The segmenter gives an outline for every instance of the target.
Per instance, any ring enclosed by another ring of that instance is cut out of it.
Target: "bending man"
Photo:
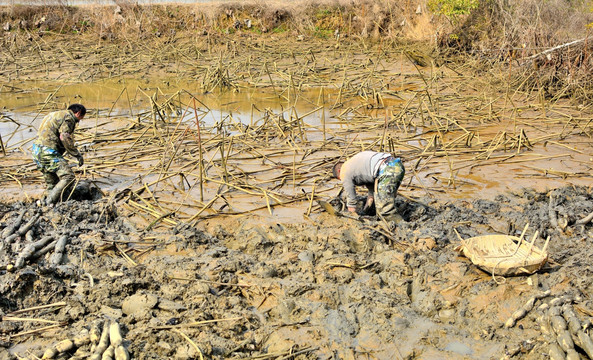
[[[53,112],[44,117],[39,128],[38,136],[32,147],[32,154],[38,168],[43,174],[47,186],[45,200],[46,205],[55,204],[60,198],[62,194],[73,182],[75,178],[74,173],[63,156],[66,152],[78,160],[78,165],[82,166],[84,161],[82,156],[74,144],[73,133],[79,121],[83,119],[86,113],[86,108],[80,104],[72,104],[65,110]]]
[[[366,203],[363,212],[367,212],[375,203],[376,213],[387,220],[392,220],[397,211],[395,204],[395,198],[399,187],[403,179],[405,172],[404,166],[399,158],[394,158],[390,153],[382,153],[370,151],[364,151],[357,154],[345,162],[338,162],[333,169],[333,176],[341,180],[346,193],[348,210],[352,212],[356,212],[356,195],[355,186],[366,186],[368,190],[368,194]]]

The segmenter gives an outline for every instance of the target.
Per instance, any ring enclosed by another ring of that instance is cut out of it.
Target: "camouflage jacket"
[[[374,192],[375,180],[378,174],[380,166],[385,159],[392,156],[388,153],[382,153],[370,151],[364,151],[355,155],[343,164],[340,172],[340,176],[347,198],[347,203],[348,207],[355,207],[357,203],[355,186],[367,186],[369,196],[374,196]]]
[[[73,134],[78,121],[73,112],[69,110],[63,110],[50,113],[44,117],[38,131],[38,136],[35,142],[35,144],[44,146],[55,150],[62,155],[66,152],[75,157],[81,156],[74,143]]]

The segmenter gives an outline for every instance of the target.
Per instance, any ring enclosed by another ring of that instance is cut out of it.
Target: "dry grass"
[[[409,1],[404,3],[394,0],[366,0],[357,2],[340,0],[327,0],[317,1],[303,0],[287,3],[277,1],[267,2],[259,1],[249,2],[172,5],[141,5],[128,1],[120,1],[114,6],[89,5],[74,7],[61,5],[9,6],[0,9],[0,20],[3,25],[9,24],[10,28],[36,32],[81,33],[98,36],[103,39],[119,39],[159,37],[186,30],[207,33],[268,33],[289,35],[302,34],[328,38],[338,34],[344,35],[379,38],[407,38],[415,40],[427,40],[434,36],[436,27],[431,15],[425,12],[416,14],[418,7],[422,8],[423,1]]]
[[[505,83],[511,82],[511,86],[531,92],[536,91],[547,97],[571,97],[580,101],[592,99],[593,65],[590,58],[591,50],[591,41],[587,40],[549,52],[549,49],[580,39],[586,39],[589,35],[589,26],[593,21],[593,10],[589,1],[554,0],[543,2],[534,0],[506,3],[501,0],[481,1],[479,8],[467,17],[461,19],[455,27],[451,26],[440,34],[439,47],[446,52],[469,54],[475,59],[480,59],[482,64],[476,64],[479,69],[486,70],[498,66],[504,68],[496,70],[505,74],[499,80]]]
[[[586,35],[587,25],[593,22],[593,13],[587,1],[554,0],[543,2],[534,0],[515,2],[504,5],[502,0],[480,1],[480,7],[467,16],[451,19],[431,13],[426,7],[426,1],[368,0],[357,1],[347,0],[303,0],[288,2],[255,0],[248,2],[209,3],[201,4],[141,5],[127,0],[118,1],[116,5],[87,5],[75,7],[62,5],[6,6],[0,8],[0,20],[3,26],[9,24],[12,29],[20,28],[29,31],[47,31],[63,33],[85,33],[111,39],[141,37],[164,36],[171,32],[190,31],[227,34],[232,33],[268,33],[293,35],[298,34],[332,37],[337,33],[368,38],[431,41],[439,35],[441,46],[464,50],[478,51],[490,57],[506,57],[509,51],[530,53]]]
[[[488,56],[499,56],[506,57],[510,53],[531,53],[585,36],[588,29],[587,25],[593,23],[593,13],[589,3],[585,1],[555,0],[543,2],[534,0],[515,2],[505,5],[502,0],[480,1],[480,7],[468,16],[460,20],[457,25],[441,33],[440,44],[459,49],[478,51]]]

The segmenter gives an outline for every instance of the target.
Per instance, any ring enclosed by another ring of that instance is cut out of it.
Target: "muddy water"
[[[517,158],[517,149],[509,150],[500,155],[503,161],[492,158],[489,165],[481,166],[471,163],[471,159],[476,158],[477,154],[465,157],[453,159],[445,168],[441,166],[430,170],[423,174],[423,184],[429,186],[444,182],[450,185],[455,190],[448,193],[455,198],[471,198],[477,195],[490,199],[502,192],[515,191],[524,188],[533,188],[541,191],[569,184],[588,186],[592,182],[589,176],[593,169],[593,147],[587,136],[574,136],[561,144],[557,142],[538,144],[532,147],[528,157]],[[489,132],[496,135],[500,134],[506,130],[505,126],[496,125],[482,127],[480,133],[485,135]],[[532,129],[528,132],[536,137],[547,135],[552,129]],[[450,178],[451,173],[455,174],[455,179]]]
[[[44,114],[48,112],[45,108],[75,102],[84,103],[90,112],[79,126],[79,132],[113,131],[130,126],[137,117],[151,111],[150,105],[153,100],[157,102],[170,98],[183,97],[187,104],[188,93],[196,97],[196,102],[190,101],[188,106],[179,109],[172,115],[183,128],[195,128],[195,114],[197,114],[202,127],[214,129],[225,122],[225,136],[232,136],[246,127],[256,128],[261,125],[266,114],[271,113],[280,118],[302,117],[302,127],[313,130],[306,135],[313,141],[322,137],[322,128],[329,130],[343,126],[333,121],[328,105],[319,103],[321,97],[329,104],[335,103],[336,93],[323,88],[299,92],[298,97],[287,93],[279,95],[270,90],[244,89],[240,91],[203,94],[197,91],[195,84],[172,79],[151,82],[130,80],[104,81],[92,83],[65,85],[53,89],[48,83],[36,82],[3,87],[4,96],[0,97],[0,107],[11,110],[2,113],[3,117],[0,121],[0,132],[4,145],[14,153],[7,161],[22,162],[29,157],[31,143],[36,135],[36,130]],[[103,176],[92,178],[106,191],[117,191],[134,182],[138,175],[154,165],[155,161],[143,161],[140,168],[129,171],[112,170]],[[233,202],[233,211],[244,212],[261,207],[263,198],[236,196]],[[291,205],[274,211],[274,218],[278,220],[303,221],[300,216],[295,216]],[[262,161],[241,156],[242,171],[257,172]],[[40,193],[40,187],[25,187],[20,189],[34,197]],[[262,174],[257,181],[262,184],[272,180],[276,174]],[[147,173],[142,178],[147,184],[157,179],[160,175]],[[207,199],[217,192],[215,187],[204,190]],[[187,194],[201,199],[197,188]],[[108,151],[118,148],[125,149],[127,144],[111,146]],[[181,186],[186,188],[196,183],[180,181]],[[102,156],[99,152],[94,161],[100,161]],[[218,156],[216,152],[210,152],[207,157]],[[289,157],[279,160],[294,161],[293,156]],[[25,86],[36,90],[22,91]],[[179,201],[174,195],[168,200]],[[262,214],[270,214],[269,210],[262,210]],[[294,185],[291,192],[299,191]],[[80,146],[92,146],[92,142]],[[187,209],[179,208],[180,213]]]
[[[136,119],[151,111],[150,103],[180,98],[188,105],[177,109],[171,116],[180,128],[195,129],[195,115],[197,115],[202,127],[216,133],[223,131],[226,136],[231,137],[242,132],[246,128],[257,128],[265,124],[270,113],[279,128],[283,119],[300,118],[299,126],[305,131],[300,135],[310,141],[321,141],[331,130],[345,128],[345,124],[334,117],[338,110],[329,110],[337,102],[338,92],[327,88],[279,92],[268,89],[242,88],[238,91],[233,91],[203,94],[190,82],[181,82],[177,79],[162,80],[150,82],[122,79],[79,84],[68,84],[55,88],[45,82],[31,82],[4,86],[0,106],[12,110],[3,112],[0,128],[3,142],[13,156],[8,156],[8,161],[24,162],[29,157],[30,145],[36,134],[36,130],[47,109],[74,102],[84,103],[90,112],[79,126],[79,132],[95,134],[99,131],[108,132],[129,127]],[[232,206],[227,203],[226,209],[231,212],[245,213],[253,209],[258,213],[272,217],[272,221],[303,221],[302,217],[296,210],[304,205],[300,203],[291,204],[271,210],[262,205],[269,201],[262,196],[240,196],[233,197]],[[143,181],[149,183],[158,179],[160,175],[147,170],[156,163],[154,159],[144,161],[132,170],[114,169],[92,177],[105,191],[111,192],[120,190],[135,182],[140,173],[143,177]],[[254,156],[257,149],[249,154],[232,156],[240,161],[241,171],[249,173],[260,173],[262,162]],[[272,162],[294,164],[302,156],[295,153],[287,155],[281,153],[268,155]],[[195,179],[179,182],[181,188],[187,190],[189,196],[202,199],[202,192],[195,187]],[[285,191],[289,196],[312,190],[311,185],[303,185],[294,180]],[[265,172],[257,175],[255,183],[262,186],[276,181],[277,173]],[[18,186],[28,196],[37,197],[42,190],[39,186]],[[203,190],[206,199],[211,198],[218,192],[215,185]],[[87,163],[101,160],[107,154],[93,151],[94,157],[87,159]],[[129,144],[123,143],[108,147],[107,153],[120,149],[124,151]],[[180,201],[173,193],[163,192],[166,201]],[[86,149],[94,146],[93,140],[80,143],[81,147]],[[403,100],[386,98],[385,103],[401,104]],[[220,155],[215,151],[203,154],[207,158],[214,158]],[[317,151],[316,157],[335,154]],[[187,101],[190,94],[196,97],[196,101]],[[188,210],[182,206],[177,209],[180,213]],[[24,91],[24,87],[35,90]],[[224,130],[218,127],[224,123]],[[213,212],[209,208],[205,214]]]
[[[285,112],[287,118],[291,117],[285,109],[293,107],[301,116],[313,112],[303,120],[313,126],[321,126],[322,111],[328,120],[327,127],[331,127],[329,108],[317,106],[320,90],[301,91],[298,98],[294,97],[288,102],[287,94],[280,96],[272,92],[255,89],[204,94],[199,91],[197,84],[172,79],[155,81],[122,79],[78,84],[68,84],[55,88],[53,83],[35,82],[0,86],[0,107],[5,110],[1,112],[0,131],[8,147],[35,136],[34,131],[47,110],[39,111],[39,108],[46,109],[61,108],[62,104],[83,103],[90,110],[82,127],[92,126],[97,117],[122,117],[133,118],[139,113],[151,110],[151,98],[158,102],[164,98],[192,95],[196,97],[201,121],[210,126],[225,119],[251,126],[257,125],[256,121],[262,112],[269,110],[279,113]],[[325,100],[331,104],[335,97],[335,93],[324,89]],[[194,117],[193,108],[184,110],[185,117],[180,121],[188,121]]]
[[[344,127],[343,120],[336,120],[344,108],[330,110],[337,100],[337,91],[314,89],[299,92],[297,96],[284,93],[279,95],[269,90],[243,88],[239,91],[201,94],[194,84],[173,79],[154,81],[121,79],[79,84],[68,84],[55,88],[44,82],[21,83],[2,87],[0,105],[4,110],[0,122],[0,134],[6,148],[19,148],[23,154],[27,153],[41,118],[50,108],[73,102],[83,102],[90,110],[80,129],[91,131],[98,126],[105,131],[127,126],[136,116],[150,111],[151,97],[156,101],[173,97],[196,96],[199,118],[205,127],[214,127],[222,123],[258,127],[266,113],[280,114],[288,119],[295,114],[302,117],[308,140],[314,141],[322,139],[322,126],[328,131]],[[520,148],[493,155],[485,151],[457,155],[415,163],[416,171],[407,183],[427,194],[438,195],[433,189],[446,188],[448,197],[467,198],[477,194],[490,199],[502,191],[515,191],[524,187],[532,187],[541,190],[567,184],[586,185],[590,182],[589,174],[593,168],[593,148],[587,136],[568,136],[561,144],[556,141],[540,143],[531,148],[528,156],[514,159],[512,155],[520,153]],[[480,124],[472,143],[494,140],[523,128],[531,138],[538,138],[554,132],[568,131],[558,122],[549,122],[547,117],[537,118],[542,113],[531,113],[527,117],[521,114],[518,119]],[[409,139],[408,145],[423,148],[430,155],[428,136],[422,136],[423,127],[410,129],[420,136],[419,140]],[[385,97],[384,104],[394,114],[405,105],[405,99]],[[107,190],[115,190],[130,181],[130,178],[115,175],[109,177]],[[195,112],[187,106],[182,113],[175,115],[181,123],[191,127]],[[465,130],[452,130],[442,139],[451,141],[465,134]],[[259,161],[243,162],[243,171],[255,171]],[[415,90],[416,85],[410,84],[405,88],[399,88],[400,93]],[[380,119],[382,110],[370,110],[369,115]],[[227,126],[227,133],[231,136],[241,129]],[[263,182],[276,176],[270,173],[259,180]],[[542,126],[522,125],[526,120],[533,124],[543,122]],[[288,157],[281,159],[288,163],[292,159]],[[476,159],[485,161],[477,165]],[[403,137],[410,130],[404,129]]]

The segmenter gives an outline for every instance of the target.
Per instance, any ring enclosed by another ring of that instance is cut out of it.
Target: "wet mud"
[[[308,222],[296,224],[262,223],[252,218],[205,219],[197,228],[181,225],[168,229],[139,228],[106,199],[65,201],[49,208],[34,202],[17,202],[0,204],[0,231],[4,239],[1,252],[0,301],[2,312],[0,357],[8,359],[40,357],[57,342],[90,333],[104,321],[119,324],[125,348],[134,359],[271,358],[412,359],[416,358],[479,359],[502,358],[543,359],[551,353],[572,353],[561,345],[572,339],[567,326],[564,343],[549,322],[563,316],[562,306],[578,323],[582,338],[590,336],[593,307],[592,223],[583,221],[593,208],[593,189],[569,186],[545,192],[530,190],[501,194],[492,200],[481,199],[445,201],[426,198],[412,201],[399,197],[400,221],[385,223],[370,216],[347,218],[316,211]],[[533,275],[502,278],[483,272],[454,250],[461,239],[488,233],[519,234],[528,223],[527,237],[538,231],[537,246],[550,236],[549,261],[541,271]],[[56,256],[57,245],[43,254],[22,259],[27,245],[48,237],[55,241],[67,239],[63,253]],[[85,358],[92,353],[93,343],[89,338],[54,358]],[[533,296],[533,307],[510,328],[503,324]],[[586,359],[585,348],[573,344],[572,350]]]

